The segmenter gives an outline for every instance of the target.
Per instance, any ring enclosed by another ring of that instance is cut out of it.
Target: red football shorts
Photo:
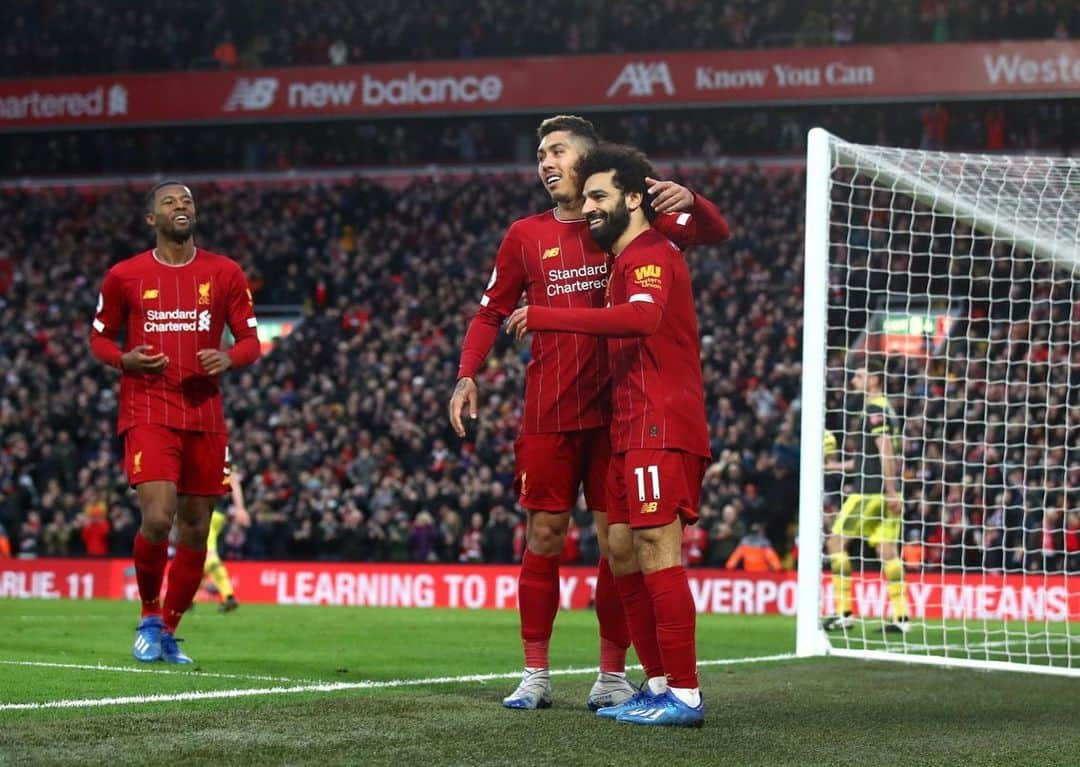
[[[179,430],[155,424],[133,426],[124,433],[125,452],[124,463],[129,483],[133,487],[148,481],[169,481],[176,484],[178,493],[184,495],[220,495],[230,491],[227,434]]]
[[[677,519],[688,525],[697,522],[701,484],[710,461],[704,457],[677,450],[651,449],[637,449],[615,455],[611,458],[607,484],[608,524],[629,524],[632,529],[664,526]]]
[[[587,508],[594,511],[606,511],[605,485],[610,457],[609,432],[607,427],[560,433],[523,434],[515,442],[516,466],[514,488],[522,507],[530,511],[567,512],[576,505],[581,487],[583,486]]]

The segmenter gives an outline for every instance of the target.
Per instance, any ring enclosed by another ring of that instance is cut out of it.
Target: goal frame
[[[952,217],[976,229],[1012,242],[1035,257],[1054,261],[1058,266],[1071,269],[1075,276],[1080,270],[1080,250],[1073,243],[1043,234],[1021,223],[1006,221],[966,199],[926,179],[915,177],[885,158],[871,154],[873,148],[851,144],[816,126],[808,134],[806,162],[805,243],[799,506],[798,534],[799,538],[798,585],[796,604],[796,656],[801,657],[828,656],[951,667],[1016,671],[1080,678],[1080,668],[1017,662],[853,649],[833,646],[821,626],[823,541],[824,445],[831,194],[831,177],[834,157],[866,164],[881,181],[931,207],[937,214]],[[966,155],[956,154],[959,161]]]

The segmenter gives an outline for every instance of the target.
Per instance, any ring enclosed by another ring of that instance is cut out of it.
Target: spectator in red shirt
[[[84,507],[83,521],[80,532],[87,556],[104,557],[108,555],[108,543],[110,527],[106,517],[106,509],[105,504],[100,498]]]

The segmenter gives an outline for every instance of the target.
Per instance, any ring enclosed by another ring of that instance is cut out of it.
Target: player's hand
[[[233,520],[238,526],[245,528],[249,527],[251,523],[250,515],[246,508],[239,506],[235,506]]]
[[[646,177],[646,182],[648,186],[648,192],[653,195],[653,209],[659,214],[671,213],[690,210],[693,206],[694,194],[686,187],[669,180],[665,181]]]
[[[901,515],[903,508],[903,504],[900,496],[894,493],[892,493],[887,495],[886,500],[886,506],[891,513],[895,515]]]
[[[507,321],[506,329],[507,333],[515,336],[516,340],[521,341],[529,331],[528,324],[528,306],[516,308]]]
[[[224,351],[216,349],[202,349],[197,352],[197,357],[206,374],[212,376],[217,376],[229,369],[232,365],[231,357]]]
[[[150,354],[153,349],[151,345],[143,344],[133,348],[121,355],[121,367],[128,372],[151,374],[160,374],[168,365],[169,359],[164,353]]]
[[[478,390],[474,380],[468,377],[459,379],[454,389],[449,405],[449,418],[451,426],[459,437],[464,438],[466,434],[465,427],[462,420],[463,413],[468,410],[469,418],[475,420],[477,415]]]

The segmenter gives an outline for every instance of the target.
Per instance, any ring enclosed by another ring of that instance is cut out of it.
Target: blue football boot
[[[669,690],[653,698],[640,707],[626,711],[616,717],[616,721],[642,725],[700,727],[704,721],[704,701],[693,707],[683,702]]]
[[[620,714],[642,708],[659,696],[653,694],[649,688],[646,682],[640,690],[636,691],[630,698],[620,704],[608,707],[602,707],[596,711],[597,716],[610,719],[617,719]]]
[[[136,629],[136,634],[132,651],[134,658],[143,662],[153,662],[162,658],[162,640],[163,622],[159,616],[151,615],[141,620]]]
[[[174,635],[168,632],[161,633],[161,659],[167,663],[180,664],[192,664],[193,660],[181,651],[176,643],[181,640],[175,639]]]

